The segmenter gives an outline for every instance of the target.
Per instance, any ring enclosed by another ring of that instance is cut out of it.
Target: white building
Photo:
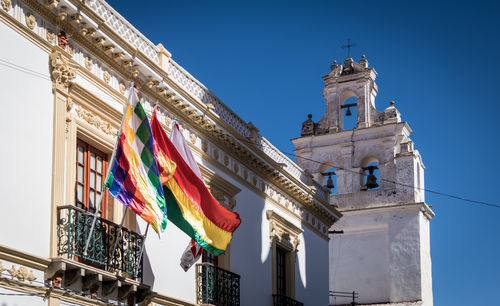
[[[310,118],[303,123],[301,137],[292,140],[296,147],[297,162],[304,169],[310,172],[317,181],[325,183],[325,176],[336,178],[336,192],[330,196],[330,203],[343,214],[342,219],[333,225],[330,246],[330,305],[343,305],[352,302],[351,292],[356,291],[356,302],[363,304],[404,305],[433,305],[430,248],[429,220],[435,215],[425,202],[424,193],[424,166],[419,152],[414,150],[413,143],[409,137],[412,131],[407,123],[401,121],[400,114],[393,104],[382,112],[375,109],[375,97],[377,93],[376,73],[364,56],[358,63],[349,58],[341,66],[334,63],[329,74],[323,77],[325,82],[324,95],[326,102],[326,112],[317,124]],[[353,129],[344,128],[344,111],[349,112],[356,110],[357,122]]]
[[[342,215],[329,205],[328,194],[323,187],[310,180],[308,174],[269,143],[252,124],[243,121],[202,84],[173,60],[171,55],[161,44],[155,45],[102,0],[2,0],[0,10],[0,86],[3,97],[0,128],[4,145],[0,151],[3,167],[1,176],[0,269],[0,305],[98,305],[111,304],[189,305],[204,303],[223,305],[301,305],[328,305],[328,230]],[[217,259],[205,258],[213,263],[202,263],[186,272],[181,269],[179,260],[190,239],[170,223],[162,240],[150,233],[145,242],[144,256],[139,260],[145,224],[130,211],[125,217],[125,230],[116,252],[112,252],[125,208],[107,194],[91,241],[89,255],[84,257],[83,250],[92,220],[95,200],[100,192],[132,81],[137,85],[145,109],[150,115],[155,101],[161,105],[160,119],[168,132],[174,119],[179,122],[214,196],[224,205],[240,214],[242,223],[235,233],[228,252]],[[357,216],[346,209],[346,202],[339,199],[338,204],[348,215],[347,224]],[[401,158],[408,163],[419,163],[418,155]],[[400,213],[419,214],[417,203],[414,210],[404,209]],[[410,133],[405,123],[393,123],[402,126],[403,133]],[[415,197],[423,201],[421,193],[415,192]]]

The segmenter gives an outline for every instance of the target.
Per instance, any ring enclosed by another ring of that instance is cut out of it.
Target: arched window
[[[363,166],[362,168],[363,174],[361,177],[361,190],[371,190],[380,189],[380,184],[379,169],[378,167],[379,163],[377,159],[373,157],[368,157],[370,158],[365,158],[362,164]]]
[[[357,127],[357,97],[353,96],[350,97],[346,99],[341,107],[343,122],[342,129],[344,130],[348,130],[353,129]]]

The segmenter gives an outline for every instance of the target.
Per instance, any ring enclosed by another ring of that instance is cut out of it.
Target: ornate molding
[[[110,123],[106,121],[99,116],[85,109],[80,106],[76,110],[78,117],[86,121],[86,122],[100,130],[106,134],[113,136],[115,136],[117,132],[117,129],[113,127]]]
[[[269,221],[269,232],[270,244],[271,248],[274,243],[277,243],[291,251],[297,252],[297,248],[300,243],[299,235],[304,231],[297,227],[287,220],[272,210],[267,210],[266,213],[267,218]]]
[[[72,81],[76,76],[76,74],[72,68],[68,66],[68,61],[59,50],[53,50],[53,52],[49,55],[51,67],[51,74],[52,80],[57,86],[61,86],[66,89],[70,88]]]

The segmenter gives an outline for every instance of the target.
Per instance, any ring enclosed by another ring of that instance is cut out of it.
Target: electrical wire
[[[388,182],[397,185],[409,188],[413,188],[430,193],[463,201],[471,203],[500,209],[500,204],[470,199],[455,195],[426,188],[423,188],[401,183],[386,179],[379,178],[379,180]],[[5,60],[0,59],[0,65],[37,77],[46,80],[51,81],[49,77],[41,73]],[[285,152],[280,150],[281,153],[298,158],[321,164],[325,163],[318,161],[305,157],[298,156],[293,153]],[[101,93],[90,90],[89,91],[102,99],[115,102],[115,100],[108,97],[104,97]],[[363,173],[357,172],[353,170],[335,166],[337,169],[346,171],[360,175],[367,176],[363,171]],[[244,139],[238,138],[238,140],[249,143],[255,145],[255,143]]]

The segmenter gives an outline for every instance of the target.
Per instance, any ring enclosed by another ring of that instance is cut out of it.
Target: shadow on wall
[[[144,245],[143,258],[143,278],[142,282],[148,285],[152,287],[150,288],[154,288],[155,277],[153,271],[151,263],[148,254],[148,245],[146,244]],[[143,235],[145,233],[142,233],[141,228],[138,222],[136,222],[136,228],[139,233],[139,234]]]

